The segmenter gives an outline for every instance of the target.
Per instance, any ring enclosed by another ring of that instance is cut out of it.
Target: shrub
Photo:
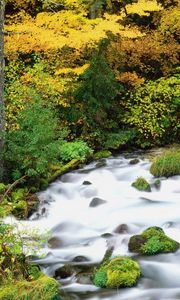
[[[77,141],[73,142],[67,142],[61,145],[59,149],[60,149],[60,158],[64,161],[69,161],[73,159],[78,159],[83,160],[90,156],[93,152],[91,148],[85,142],[81,141]]]
[[[176,152],[174,151],[170,151],[157,158],[152,164],[150,170],[150,171],[154,176],[158,177],[163,176],[167,177],[171,176],[178,175],[180,174],[180,151]]]
[[[137,281],[140,276],[140,268],[137,262],[129,258],[128,258],[117,257],[109,261],[106,261],[96,272],[94,278],[94,283],[96,286],[103,287],[112,288],[125,287],[129,287],[134,286],[137,282]]]
[[[39,102],[35,102],[28,105],[24,111],[19,115],[18,119],[19,129],[15,130],[8,131],[6,135],[6,144],[5,159],[7,164],[14,179],[20,178],[22,175],[26,175],[30,177],[35,177],[39,175],[47,172],[49,163],[51,163],[56,160],[58,156],[58,152],[57,150],[64,137],[66,133],[64,129],[58,131],[58,121],[52,108],[45,106]]]
[[[154,81],[150,81],[138,88],[132,93],[127,105],[127,110],[126,114],[125,119],[126,124],[130,124],[132,127],[133,125],[140,135],[140,139],[139,143],[142,144],[143,140],[150,145],[162,141],[166,142],[168,136],[168,141],[177,139],[179,125],[178,109],[179,85],[179,81],[178,77],[174,76],[169,78],[162,78],[158,80]]]
[[[110,149],[117,149],[124,145],[126,145],[132,142],[136,135],[134,130],[121,130],[118,132],[110,133],[106,135],[106,140],[104,144],[105,148]]]

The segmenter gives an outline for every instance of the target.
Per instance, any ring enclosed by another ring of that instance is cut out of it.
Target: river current
[[[41,265],[43,271],[50,276],[54,276],[59,268],[66,264],[81,268],[99,263],[103,258],[108,248],[113,250],[112,257],[119,256],[130,256],[135,258],[140,264],[142,275],[136,287],[113,290],[100,289],[96,287],[87,279],[78,278],[75,273],[65,279],[60,279],[64,299],[73,300],[132,300],[171,300],[180,299],[180,249],[176,253],[151,256],[141,256],[133,254],[128,251],[128,240],[132,235],[141,233],[146,228],[152,226],[161,226],[167,235],[180,243],[180,175],[168,178],[161,178],[161,184],[158,188],[154,185],[155,179],[149,172],[150,162],[144,155],[135,153],[131,155],[121,155],[90,163],[81,169],[67,173],[53,183],[44,191],[39,193],[40,203],[39,210],[25,223],[30,227],[36,227],[42,231],[51,230],[51,236],[49,241],[41,251],[47,255],[43,258],[34,260]],[[141,175],[151,184],[151,192],[140,192],[130,185]],[[139,162],[133,165],[129,164],[132,158],[138,158]]]

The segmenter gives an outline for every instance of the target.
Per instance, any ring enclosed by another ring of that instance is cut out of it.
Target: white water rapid
[[[161,178],[160,189],[154,186],[155,178],[149,173],[150,161],[141,155],[133,154],[127,158],[122,155],[91,163],[83,168],[64,175],[58,180],[49,186],[47,190],[39,194],[41,204],[38,212],[33,215],[29,221],[24,222],[30,227],[36,227],[42,231],[51,230],[51,238],[43,250],[48,255],[44,258],[35,260],[41,265],[44,272],[51,276],[55,276],[55,271],[65,264],[82,267],[97,264],[102,260],[107,249],[113,248],[113,256],[131,256],[139,261],[143,275],[136,287],[116,290],[97,289],[88,279],[80,279],[74,274],[68,278],[61,280],[64,299],[73,300],[85,299],[90,300],[169,300],[180,299],[180,249],[175,253],[145,257],[132,254],[128,252],[128,240],[132,235],[140,233],[149,226],[161,226],[167,235],[180,242],[180,175],[169,178]],[[151,185],[151,192],[140,192],[131,186],[138,176],[143,176]],[[133,166],[129,162],[133,157],[138,157],[139,162]]]

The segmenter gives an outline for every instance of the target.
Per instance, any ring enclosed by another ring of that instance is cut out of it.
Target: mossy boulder
[[[142,177],[138,177],[135,182],[131,183],[133,184],[131,185],[140,191],[145,191],[150,192],[151,190],[150,184]]]
[[[168,177],[176,175],[180,175],[180,151],[174,152],[176,151],[169,151],[167,152],[161,156],[155,159],[151,166],[150,171],[155,177],[159,177],[163,176]]]
[[[179,248],[179,243],[176,241],[168,237],[160,227],[151,227],[147,229],[140,235],[135,235],[130,238],[129,242],[128,247],[131,252],[134,252],[145,255],[153,255],[161,253],[165,253],[174,252]]]
[[[130,258],[117,257],[113,259],[108,261],[107,261],[101,265],[99,269],[95,272],[94,279],[94,284],[99,287],[104,288],[113,288],[126,287],[130,287],[135,286],[140,276],[140,268],[138,263]]]
[[[98,160],[102,158],[106,158],[112,155],[112,153],[110,151],[106,150],[105,151],[101,151],[97,152],[93,155],[93,158],[96,160]]]
[[[47,277],[46,275],[41,275],[37,280],[27,281],[24,280],[11,283],[10,281],[6,284],[0,286],[0,299],[3,300],[60,300],[59,291],[59,285],[57,281],[55,279]]]

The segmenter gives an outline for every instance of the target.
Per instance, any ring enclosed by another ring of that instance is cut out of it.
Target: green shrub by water
[[[158,177],[163,176],[168,177],[176,175],[180,175],[180,151],[174,152],[176,151],[171,151],[164,154],[156,159],[151,166],[150,171],[155,177]]]
[[[83,160],[85,159],[93,153],[92,149],[87,145],[88,144],[82,141],[76,141],[74,142],[66,142],[60,146],[60,157],[64,162],[69,161],[73,159],[78,159]]]

